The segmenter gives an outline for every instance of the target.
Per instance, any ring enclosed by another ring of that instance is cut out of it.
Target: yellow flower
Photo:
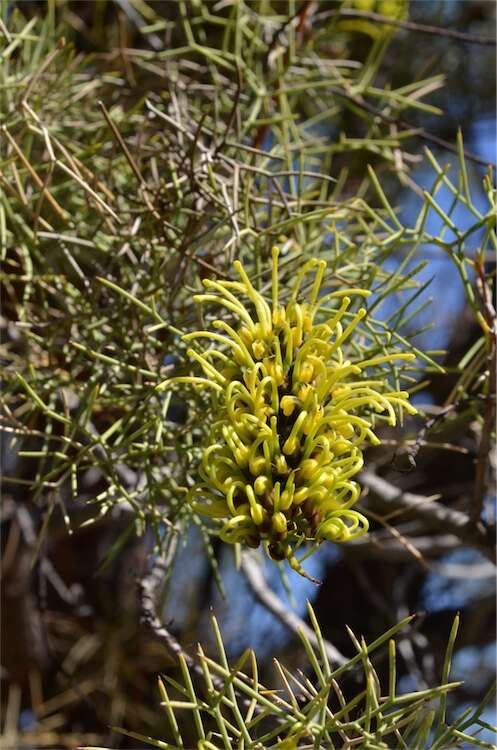
[[[226,542],[258,547],[262,541],[271,559],[288,561],[295,570],[306,576],[294,554],[303,542],[346,542],[365,534],[369,526],[366,517],[351,508],[360,496],[360,487],[352,479],[363,466],[362,446],[366,441],[374,445],[380,442],[374,433],[372,412],[383,413],[391,425],[396,424],[396,408],[415,413],[405,391],[389,391],[386,376],[373,380],[364,376],[363,370],[398,359],[409,360],[413,355],[401,352],[353,362],[345,357],[344,347],[367,312],[363,307],[353,314],[348,312],[352,296],[366,297],[371,293],[357,288],[319,295],[327,263],[314,259],[304,264],[295,281],[290,300],[284,305],[279,302],[278,249],[273,248],[272,305],[252,285],[240,261],[234,264],[241,281],[203,281],[207,292],[194,297],[199,302],[217,303],[228,310],[237,319],[233,326],[221,318],[213,321],[214,331],[195,331],[184,336],[185,341],[208,341],[210,346],[200,353],[191,348],[187,352],[201,367],[205,377],[176,377],[160,385],[160,389],[180,381],[213,388],[213,419],[199,470],[200,480],[188,493],[188,500],[195,512],[219,521],[219,536]],[[314,277],[307,301],[300,301],[301,284],[310,272]],[[328,318],[319,309],[337,299],[340,304]]]
[[[407,20],[409,13],[409,4],[408,0],[350,0],[342,5],[343,10],[359,11],[378,14],[381,16],[397,20]],[[385,23],[379,23],[375,20],[360,17],[352,18],[343,17],[339,19],[338,26],[340,30],[364,33],[375,39],[384,38],[396,30],[395,26]]]

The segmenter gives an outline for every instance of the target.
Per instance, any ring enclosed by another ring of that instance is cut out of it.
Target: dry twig
[[[243,553],[242,558],[242,569],[251,590],[257,599],[261,603],[284,625],[297,636],[299,632],[303,632],[312,645],[318,647],[318,642],[314,630],[307,625],[299,616],[285,605],[268,587],[259,564],[249,554]],[[346,663],[347,659],[329,641],[325,641],[326,652],[330,661],[340,665]]]
[[[465,544],[476,548],[492,561],[496,561],[496,551],[489,534],[481,522],[475,524],[468,515],[460,511],[447,507],[436,501],[428,501],[425,497],[400,490],[384,479],[368,471],[363,471],[360,476],[360,482],[386,502],[414,513],[416,517],[426,522],[429,526],[442,529],[447,533],[452,534]]]

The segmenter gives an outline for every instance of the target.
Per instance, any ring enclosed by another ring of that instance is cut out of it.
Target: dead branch
[[[257,600],[271,612],[284,625],[293,633],[297,635],[302,631],[313,646],[318,647],[318,643],[315,632],[294,612],[290,609],[269,589],[260,565],[249,554],[243,553],[241,567],[251,590]],[[329,641],[324,641],[327,655],[331,662],[341,665],[348,661]]]
[[[363,471],[360,476],[361,483],[389,505],[410,511],[418,518],[426,522],[430,528],[436,528],[443,529],[445,533],[452,534],[465,544],[479,550],[492,562],[496,563],[496,551],[490,535],[484,525],[480,521],[475,524],[468,515],[460,511],[447,507],[438,501],[431,501],[423,496],[402,491],[384,479],[368,471]]]

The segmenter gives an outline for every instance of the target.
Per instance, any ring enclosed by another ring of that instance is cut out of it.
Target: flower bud
[[[289,470],[285,456],[280,455],[276,457],[275,462],[276,473],[282,475],[287,474]]]
[[[252,351],[254,355],[257,360],[262,360],[266,353],[266,348],[263,342],[258,339],[252,343]]]
[[[309,487],[302,487],[294,493],[293,502],[295,505],[299,505],[303,503],[307,498],[310,492]]]
[[[287,527],[287,520],[283,512],[276,512],[272,517],[271,522],[273,527],[278,534],[281,534],[285,532]]]
[[[299,380],[305,383],[309,383],[312,379],[314,372],[313,365],[305,361],[301,367],[300,366],[299,373]]]
[[[298,399],[292,396],[287,395],[282,398],[280,402],[280,406],[281,410],[286,417],[291,416],[295,408],[298,403]]]
[[[258,476],[254,482],[254,491],[256,495],[260,496],[266,494],[270,490],[271,486],[271,480],[267,476],[263,475],[262,476]]]
[[[318,461],[314,459],[304,459],[300,464],[299,470],[300,472],[299,478],[301,482],[302,481],[311,480],[314,476],[316,472],[319,467]]]

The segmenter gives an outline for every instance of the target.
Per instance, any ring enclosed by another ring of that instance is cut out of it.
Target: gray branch
[[[447,507],[439,502],[430,500],[423,496],[402,491],[384,479],[367,470],[360,474],[359,481],[381,499],[393,508],[401,508],[411,511],[417,518],[426,522],[429,528],[435,528],[443,530],[445,534],[450,534],[456,537],[466,545],[479,549],[488,559],[495,563],[496,559],[496,553],[493,541],[484,526],[481,522],[474,523],[468,515],[460,511]]]
[[[251,590],[258,601],[277,617],[279,621],[293,633],[297,635],[302,631],[313,646],[318,647],[318,642],[315,632],[295,613],[291,610],[270,590],[261,570],[261,566],[247,553],[243,553],[241,567]],[[331,662],[340,665],[345,664],[348,660],[330,643],[324,640],[327,656]]]
[[[164,554],[156,558],[153,562],[149,573],[138,582],[141,607],[141,622],[150,628],[156,637],[174,657],[182,656],[190,669],[201,675],[202,671],[200,666],[193,657],[186,652],[178,641],[161,620],[159,614],[159,605],[161,598],[163,583],[167,578],[174,560],[178,542],[178,536],[174,529],[169,537],[167,549]]]
[[[141,622],[150,628],[154,635],[167,649],[171,655],[177,658],[182,656],[190,671],[195,674],[205,683],[205,674],[199,656],[193,656],[185,651],[179,642],[162,621],[158,614],[163,582],[170,570],[176,551],[178,540],[177,533],[173,533],[168,549],[162,557],[156,558],[148,575],[139,581],[139,585],[141,608]],[[225,680],[216,675],[211,673],[211,680],[216,691],[223,693],[225,686]],[[244,695],[238,694],[239,703],[248,709],[252,702]],[[264,709],[258,704],[253,711],[257,714]],[[277,717],[273,717],[277,723],[281,720]]]
[[[345,555],[361,559],[373,558],[387,560],[391,562],[402,562],[414,559],[412,552],[398,540],[392,537],[390,533],[378,532],[374,532],[342,546]],[[446,534],[423,536],[411,536],[404,533],[401,528],[398,528],[406,542],[420,553],[424,559],[437,558],[461,547],[460,539],[452,534]]]

